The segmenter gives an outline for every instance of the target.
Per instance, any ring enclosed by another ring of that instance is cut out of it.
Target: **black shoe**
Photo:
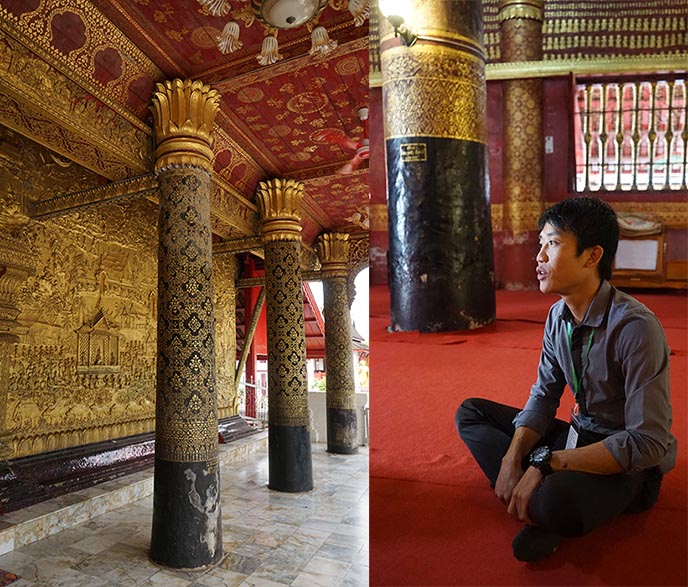
[[[516,536],[512,542],[513,553],[516,559],[523,562],[534,562],[550,555],[556,550],[561,540],[561,536],[557,534],[544,531],[537,527],[526,525]]]

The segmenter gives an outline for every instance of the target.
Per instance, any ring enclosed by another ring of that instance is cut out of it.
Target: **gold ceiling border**
[[[43,220],[50,217],[73,212],[82,208],[133,198],[155,195],[159,186],[153,173],[107,184],[93,188],[65,194],[61,194],[48,199],[30,203],[28,213],[31,218]]]
[[[72,51],[66,56],[50,45],[49,23],[46,18],[46,12],[63,12],[68,9],[61,3],[49,0],[41,4],[36,12],[24,13],[19,19],[0,6],[0,28],[62,73],[145,133],[152,135],[152,129],[126,107],[126,103],[128,84],[122,84],[123,93],[119,98],[124,104],[110,98],[105,88],[89,76],[77,62],[79,58],[90,60],[97,50],[108,48],[114,48],[121,57],[123,70],[120,78],[130,82],[142,76],[149,76],[153,81],[163,79],[165,75],[137,47],[88,0],[70,0],[69,10],[79,15],[95,40],[85,43],[83,47]],[[36,26],[36,22],[42,22],[43,28]],[[41,14],[36,18],[37,11]]]
[[[219,122],[230,125],[233,131],[238,134],[245,140],[246,144],[252,144],[252,139],[247,136],[244,132],[235,125],[226,113],[220,110],[216,119],[216,123],[214,131],[215,135],[215,143],[214,145],[215,155],[225,150],[231,151],[232,155],[231,165],[228,170],[223,170],[219,175],[229,183],[229,178],[225,175],[231,175],[232,170],[243,162],[246,166],[246,174],[242,180],[237,180],[237,187],[246,187],[246,183],[247,178],[254,177],[259,178],[266,173],[276,175],[279,173],[277,167],[266,169],[270,162],[266,160],[266,166],[262,165],[235,140],[229,134],[226,130]]]
[[[213,256],[227,254],[238,254],[246,252],[260,252],[262,257],[263,251],[263,241],[262,236],[250,236],[234,239],[230,239],[215,243],[212,246],[212,252]]]
[[[122,200],[144,197],[158,205],[158,182],[153,173],[110,183],[90,189],[58,195],[48,199],[31,203],[28,211],[29,216],[37,220],[44,220],[50,217],[73,213],[78,210]],[[259,232],[260,226],[257,206],[246,199],[231,186],[216,174],[212,174],[213,189],[211,191],[211,209],[212,221],[218,222],[245,235],[254,235]]]
[[[644,57],[623,57],[580,59],[553,59],[538,61],[499,63],[486,64],[486,77],[488,81],[566,76],[572,73],[578,75],[648,73],[672,71],[688,71],[688,53],[673,55],[655,55]]]
[[[211,191],[211,214],[230,226],[234,227],[243,234],[252,235],[259,233],[260,227],[260,220],[257,206],[238,193],[236,189],[214,172],[212,178],[213,187]]]
[[[134,170],[118,159],[109,158],[105,153],[101,152],[93,145],[87,142],[84,136],[76,133],[69,128],[62,127],[51,117],[46,116],[44,111],[33,108],[30,102],[27,103],[8,93],[4,93],[0,82],[0,123],[21,135],[74,162],[86,169],[110,179],[122,179],[138,174],[141,170]]]
[[[8,98],[0,101],[5,107],[0,106],[0,118],[8,127],[92,171],[116,181],[148,172],[153,165],[152,129],[144,125],[145,131],[108,106],[99,106],[96,100],[90,99],[82,87],[56,67],[46,62],[12,37],[6,37],[0,28],[0,93],[4,89]],[[220,128],[219,146],[240,154],[249,170],[262,175],[263,169]],[[227,182],[222,188],[236,198],[244,197]],[[7,100],[14,102],[13,107]]]
[[[306,215],[318,228],[318,232],[327,226],[329,217],[308,191],[307,180],[300,180],[304,185],[304,196],[301,204],[302,220]]]
[[[24,110],[40,110],[44,117],[50,118],[62,129],[80,136],[76,143],[86,143],[119,159],[122,164],[129,166],[139,173],[148,171],[152,163],[152,143],[149,134],[142,131],[137,125],[133,125],[107,106],[99,106],[95,100],[91,99],[77,83],[67,77],[58,69],[46,63],[23,45],[0,31],[0,88],[19,102]],[[101,161],[97,167],[84,165],[112,179],[123,179],[103,172]],[[55,148],[43,139],[33,139],[49,148]],[[77,161],[84,159],[69,151],[69,157]],[[44,133],[56,135],[55,129],[43,129]]]

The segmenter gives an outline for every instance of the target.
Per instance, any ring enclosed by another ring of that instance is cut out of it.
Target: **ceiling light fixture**
[[[411,0],[379,0],[379,9],[381,14],[387,19],[394,29],[395,38],[400,38],[403,44],[408,47],[412,46],[416,41],[418,37],[404,24],[410,20],[412,9]]]
[[[269,27],[274,27],[280,29],[290,29],[299,27],[308,23],[321,13],[328,4],[328,0],[252,0],[252,8],[257,18],[262,22]]]
[[[319,17],[328,5],[335,10],[342,10],[346,5],[354,20],[355,26],[361,26],[369,16],[370,7],[369,0],[318,0],[250,0],[250,5],[231,13],[232,20],[227,23],[217,40],[219,50],[224,54],[232,53],[242,48],[244,43],[239,39],[240,33],[239,19],[248,28],[257,20],[265,27],[266,34],[258,60],[261,65],[268,65],[283,59],[279,53],[278,36],[279,30],[286,30],[306,26],[311,33],[312,40],[311,55],[327,55],[337,48],[337,41],[330,39],[325,27],[317,26]],[[205,8],[214,16],[226,16],[231,12],[230,0],[197,0]]]

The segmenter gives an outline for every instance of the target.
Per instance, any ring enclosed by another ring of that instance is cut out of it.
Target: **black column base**
[[[150,557],[152,561],[163,566],[180,569],[199,569],[219,562],[223,555],[222,546],[219,471],[216,464],[212,464],[215,472],[207,474],[209,467],[208,463],[180,463],[161,460],[156,458],[155,463],[153,518]]]
[[[356,411],[349,409],[331,408],[327,407],[327,451],[332,453],[341,454],[358,454],[358,443]]]
[[[397,331],[418,330],[422,332],[465,330],[485,326],[495,319],[495,302],[492,239],[489,203],[486,194],[485,145],[473,141],[425,137],[406,137],[386,140],[389,198],[389,251],[388,256],[391,329]],[[409,158],[404,155],[408,146],[422,148],[422,157]]]
[[[307,426],[277,426],[270,423],[268,431],[269,451],[269,489],[285,492],[305,492],[313,489],[312,459],[310,433]]]

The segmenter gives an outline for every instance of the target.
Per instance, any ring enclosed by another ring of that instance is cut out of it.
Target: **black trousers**
[[[612,475],[602,475],[572,471],[562,471],[546,476],[532,497],[528,511],[531,520],[544,530],[566,536],[580,536],[623,513],[644,511],[656,503],[663,478],[657,467],[638,472]],[[456,424],[460,436],[471,452],[493,487],[497,480],[502,460],[508,449],[515,431],[513,420],[520,409],[483,399],[474,398],[465,400],[456,412]],[[570,423],[555,419],[554,425],[536,446],[547,445],[554,451],[565,448]],[[597,441],[601,438],[583,434],[579,436],[578,447]],[[525,471],[529,463],[526,457],[522,465]]]

